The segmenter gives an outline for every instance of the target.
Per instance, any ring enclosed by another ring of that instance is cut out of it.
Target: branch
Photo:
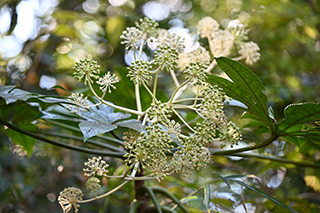
[[[110,150],[118,152],[123,152],[123,150],[119,148],[112,145],[107,144],[96,140],[90,139],[89,139],[84,143],[86,143],[101,147],[102,148],[110,149]],[[77,136],[64,134],[58,133],[42,132],[38,132],[41,134],[45,135],[58,137],[63,138],[71,139],[84,142],[83,141],[83,137],[79,137]]]
[[[272,143],[272,142],[278,138],[278,135],[273,134],[269,139],[264,142],[263,143],[252,146],[237,149],[225,150],[221,150],[209,149],[211,154],[214,155],[229,155],[241,152],[253,150],[261,148],[267,146]]]
[[[243,153],[237,153],[235,154],[230,154],[231,156],[248,157],[252,157],[256,158],[269,160],[272,161],[281,162],[287,164],[293,164],[297,166],[304,167],[320,168],[320,164],[316,164],[308,162],[302,162],[292,161],[287,159],[274,157],[275,156],[262,155],[258,155]]]
[[[53,140],[47,138],[29,131],[23,129],[13,124],[3,120],[0,117],[0,123],[1,123],[9,128],[10,128],[20,133],[31,137],[42,141],[50,144],[56,146],[68,149],[85,153],[98,155],[114,157],[123,158],[124,153],[114,152],[107,151],[95,150],[79,147],[67,144],[66,144]]]

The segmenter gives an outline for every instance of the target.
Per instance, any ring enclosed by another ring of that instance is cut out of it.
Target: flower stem
[[[196,131],[183,119],[177,111],[172,108],[171,109],[176,115],[186,126],[187,127],[193,132],[196,133]]]
[[[141,112],[127,108],[115,105],[111,103],[107,102],[104,100],[99,96],[98,96],[93,88],[91,83],[90,80],[87,80],[89,87],[92,92],[96,98],[104,104],[113,108],[126,112],[138,115],[140,116],[144,115],[144,112]]]
[[[147,91],[150,95],[152,97],[153,101],[157,101],[156,97],[154,95],[150,90],[147,85],[143,82],[142,83],[142,84]]]
[[[169,106],[171,106],[171,105],[174,100],[175,96],[179,90],[183,87],[188,83],[190,82],[191,78],[188,79],[184,82],[177,88],[176,89],[173,93],[168,103]]]

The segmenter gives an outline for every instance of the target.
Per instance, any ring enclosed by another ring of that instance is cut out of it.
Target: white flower
[[[198,33],[202,38],[208,36],[212,35],[210,34],[218,30],[220,25],[219,24],[216,20],[210,17],[205,17],[199,21],[197,25]]]
[[[121,44],[125,44],[125,49],[130,51],[138,49],[139,46],[141,42],[143,35],[143,33],[138,29],[134,27],[127,27],[125,31],[123,31],[121,36],[120,37],[123,41],[122,40]]]
[[[67,105],[67,107],[70,111],[71,109],[70,113],[75,113],[81,116],[81,111],[87,111],[87,110],[89,107],[89,103],[87,99],[87,97],[83,98],[83,94],[76,93],[72,93],[68,100],[75,105]]]
[[[111,75],[109,71],[104,77],[100,77],[96,83],[100,85],[100,90],[104,92],[106,92],[108,90],[109,93],[111,93],[111,86],[114,90],[115,89],[117,88],[112,84],[119,82],[119,80],[117,76],[115,74]]]
[[[209,52],[204,48],[200,46],[200,47],[193,51],[188,53],[180,53],[179,55],[178,64],[178,68],[181,68],[179,69],[184,70],[186,66],[190,65],[191,62],[198,62],[202,63],[206,65],[210,64],[210,60],[211,58]]]
[[[75,212],[78,212],[78,207],[80,206],[76,203],[79,203],[82,199],[82,197],[83,195],[81,190],[77,188],[73,187],[67,187],[69,188],[65,188],[61,193],[60,191],[60,196],[58,197],[58,201],[62,208],[64,212],[65,213],[69,212],[72,208],[73,207],[75,208]]]
[[[92,157],[92,159],[89,158],[88,161],[83,164],[88,167],[88,168],[83,169],[84,173],[85,176],[93,176],[96,174],[99,176],[107,176],[106,173],[108,172],[107,168],[109,165],[100,157]]]
[[[234,38],[230,32],[226,30],[219,30],[213,34],[211,42],[211,50],[214,57],[224,56],[228,56],[229,55],[234,43]]]
[[[164,46],[168,46],[175,49],[179,52],[182,52],[185,47],[184,42],[185,39],[175,34],[172,34],[168,31],[164,29],[160,29],[159,32],[158,38],[157,39],[160,44],[157,46],[161,45]]]
[[[247,42],[242,45],[240,50],[237,52],[241,55],[246,58],[246,63],[251,65],[252,64],[260,59],[260,53],[258,51],[260,50],[259,46],[255,43],[251,41],[249,42]]]

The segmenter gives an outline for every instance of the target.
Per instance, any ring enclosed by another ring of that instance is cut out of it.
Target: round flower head
[[[185,47],[184,42],[185,39],[175,34],[171,34],[168,30],[162,29],[159,30],[159,35],[157,39],[160,44],[160,45],[164,46],[168,46],[174,49],[179,52],[182,52]]]
[[[109,93],[111,93],[111,88],[116,89],[116,87],[112,84],[119,82],[119,80],[117,76],[115,74],[111,75],[109,71],[104,77],[100,77],[96,83],[100,85],[100,90],[105,93],[108,90]]]
[[[186,78],[191,80],[191,83],[194,85],[204,85],[206,81],[207,75],[206,77],[206,72],[207,66],[199,62],[193,63],[195,62],[191,62],[189,67],[188,65],[184,73],[186,74]]]
[[[151,66],[150,66],[149,62],[145,62],[141,60],[142,61],[138,61],[132,62],[132,63],[130,67],[128,67],[129,72],[126,77],[130,77],[130,79],[134,84],[138,84],[141,85],[142,83],[146,83],[152,79],[152,75],[154,72],[149,70],[153,67]]]
[[[199,21],[197,25],[198,33],[202,38],[209,36],[214,32],[218,30],[219,28],[219,23],[214,19],[210,17],[205,17]]]
[[[88,167],[82,170],[86,173],[83,174],[86,176],[92,176],[96,175],[101,176],[107,176],[107,172],[108,172],[107,168],[109,165],[100,157],[93,157],[90,159],[89,157],[88,162],[85,162],[84,165]]]
[[[94,177],[90,177],[87,181],[85,185],[86,185],[88,191],[89,189],[91,192],[95,192],[101,188],[100,181],[98,178]]]
[[[61,193],[60,191],[60,196],[58,197],[58,201],[62,208],[64,213],[65,213],[69,212],[72,208],[73,207],[75,208],[75,212],[78,212],[79,203],[82,199],[83,194],[81,190],[77,188],[73,187],[67,187],[69,188],[65,188]]]
[[[83,59],[85,60],[81,60],[75,64],[73,68],[75,71],[73,74],[75,79],[76,77],[79,81],[80,82],[85,76],[85,80],[84,82],[86,85],[87,81],[90,81],[92,83],[91,77],[92,77],[96,79],[100,76],[97,75],[95,75],[100,73],[99,67],[101,66],[96,63],[98,62],[90,59]]]
[[[177,65],[178,57],[178,53],[176,49],[170,47],[165,45],[166,46],[160,46],[159,50],[155,54],[155,63],[159,65],[165,65],[168,71],[171,69],[172,70],[174,70]]]
[[[83,94],[76,93],[72,93],[68,100],[75,105],[67,105],[67,107],[70,111],[71,109],[70,113],[75,113],[81,116],[81,111],[87,111],[87,110],[89,107],[89,100],[88,102],[87,97],[83,98]]]
[[[169,108],[167,104],[163,103],[162,103],[159,101],[155,102],[157,103],[151,104],[151,106],[147,111],[149,118],[149,119],[153,121],[153,122],[166,123],[170,120],[167,119],[169,118],[171,113],[172,113],[171,109]]]
[[[122,40],[121,44],[125,44],[125,49],[130,51],[138,49],[139,46],[141,42],[143,34],[140,30],[134,27],[127,27],[125,31],[123,31],[121,36],[120,37],[123,41]]]
[[[231,149],[233,146],[233,145],[237,145],[239,140],[241,140],[241,134],[240,130],[233,122],[229,122],[228,124],[221,127],[219,131],[220,131],[220,141],[222,142],[221,146],[222,148],[226,146],[226,145],[230,145]]]
[[[211,46],[211,50],[214,57],[224,56],[228,56],[230,53],[234,43],[234,38],[231,33],[227,30],[217,30],[219,31],[215,32],[211,40],[212,45]]]
[[[255,43],[251,41],[252,42],[247,42],[242,45],[241,48],[238,52],[241,55],[245,58],[246,58],[246,63],[252,65],[252,64],[260,59],[260,53],[258,51],[260,50],[259,46]]]
[[[135,23],[137,28],[139,28],[140,29],[142,33],[146,35],[146,37],[157,37],[158,35],[158,30],[157,28],[159,24],[153,20],[146,17],[144,19],[140,19],[140,21]]]

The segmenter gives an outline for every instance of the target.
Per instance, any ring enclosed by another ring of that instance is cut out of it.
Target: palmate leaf
[[[113,130],[117,128],[117,125],[113,123],[116,121],[125,119],[130,117],[132,115],[130,114],[129,114],[118,112],[115,113],[113,108],[103,104],[104,105],[100,105],[97,107],[92,107],[87,111],[82,112],[81,115],[82,118],[86,119],[85,121],[81,121],[79,125],[79,127],[82,132],[84,136],[84,141],[88,140],[87,139],[97,135],[112,131]]]
[[[20,101],[37,102],[41,102],[49,104],[62,103],[68,103],[68,102],[64,97],[58,96],[43,95],[29,92],[16,88],[18,86],[14,85],[9,85],[7,86],[0,86],[0,97],[2,97],[5,101],[7,105],[11,103],[13,103],[20,100]]]
[[[319,145],[320,143],[320,126],[315,123],[311,125],[311,122],[315,121],[320,120],[320,105],[313,103],[302,103],[300,104],[293,104],[289,105],[285,108],[284,113],[286,117],[282,122],[278,124],[277,134],[285,138],[299,147],[303,146],[305,143],[310,142],[315,143]]]
[[[251,117],[263,122],[266,125],[270,127],[273,123],[273,119],[269,115],[267,107],[267,96],[262,92],[265,88],[264,87],[257,76],[251,71],[248,68],[237,62],[225,57],[219,57],[221,58],[216,58],[216,60],[221,69],[225,72],[232,81],[230,81],[224,78],[212,75],[208,75],[208,82],[213,85],[217,85],[222,88],[225,93],[230,97],[241,102],[247,106],[246,111],[252,115]]]
[[[0,86],[0,97],[4,98],[6,102],[7,105],[11,103],[15,102],[18,100],[22,100],[24,101],[32,97],[37,96],[29,92],[24,91],[16,88],[18,86],[13,85],[10,85],[6,86]]]

